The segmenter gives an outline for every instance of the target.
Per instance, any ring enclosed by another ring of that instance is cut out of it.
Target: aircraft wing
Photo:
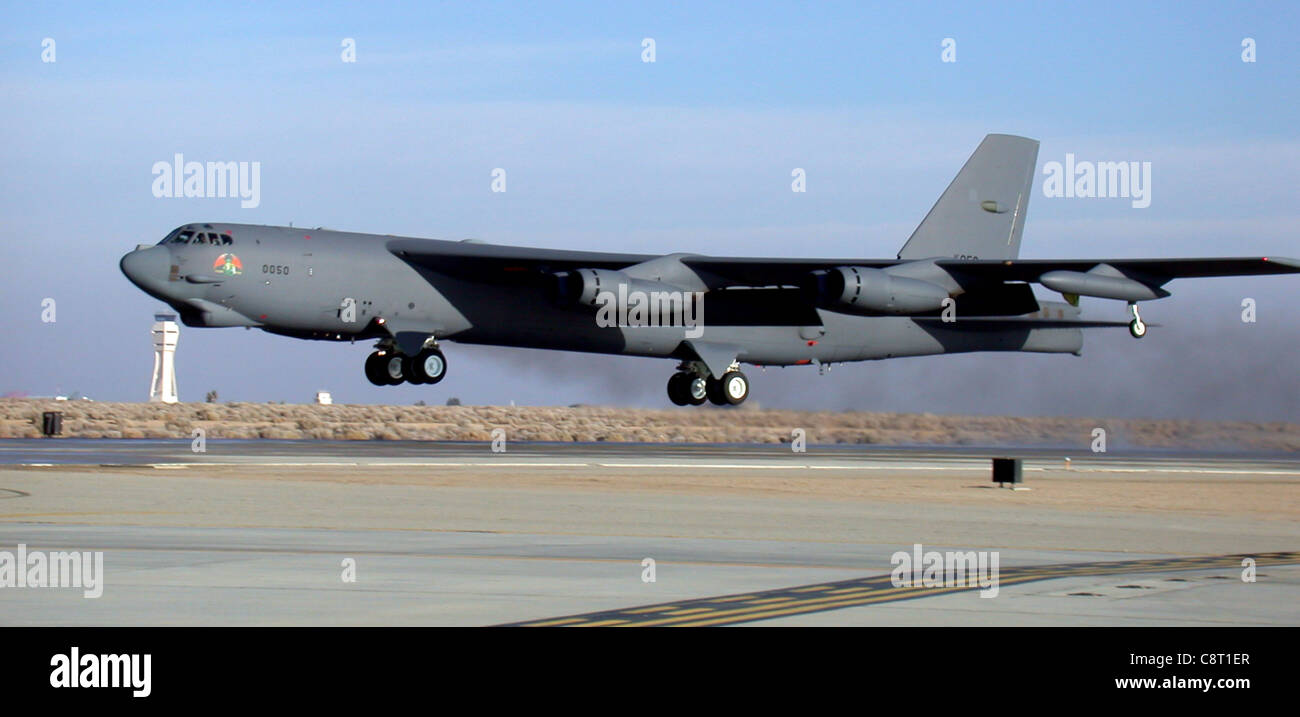
[[[387,242],[386,247],[392,253],[410,264],[440,273],[477,281],[519,283],[539,274],[578,269],[624,269],[662,256],[548,249],[468,242],[397,238]],[[837,259],[797,259],[682,255],[682,264],[703,274],[710,289],[732,287],[797,285],[811,271],[846,266],[886,267],[901,263],[897,260]]]
[[[903,263],[897,260],[863,259],[795,259],[690,256],[682,258],[682,263],[709,276],[710,289],[731,286],[787,286],[798,285],[807,279],[809,273],[818,270],[829,270],[837,267],[850,266],[873,268],[883,268]]]
[[[1087,272],[1103,264],[1114,268],[1121,273],[1138,277],[1146,284],[1157,287],[1177,278],[1189,278],[1300,273],[1300,260],[1277,257],[1218,257],[1206,258],[1035,260],[993,260],[937,259],[936,264],[956,275],[983,282],[1003,282],[1010,281],[1037,282],[1042,275],[1054,271]],[[762,286],[798,284],[811,271],[847,266],[885,268],[905,263],[898,260],[728,258],[698,256],[684,258],[683,263],[740,285]]]
[[[977,316],[960,318],[961,330],[981,330],[996,331],[1022,329],[1061,328],[1088,328],[1125,327],[1129,326],[1129,321],[1112,321],[1065,318],[1054,319],[1031,316],[1003,316],[981,317]],[[911,319],[921,325],[942,328],[956,325],[947,323],[939,316],[919,316]],[[1157,324],[1148,324],[1148,326],[1157,326]]]
[[[934,263],[962,283],[998,284],[1006,282],[1044,283],[1039,280],[1051,272],[1100,273],[1105,276],[1121,276],[1149,287],[1157,295],[1168,295],[1157,288],[1174,279],[1300,273],[1300,260],[1280,257],[1214,257],[1204,258],[1098,259],[1021,259],[987,260],[935,258]],[[397,238],[387,241],[388,250],[414,266],[474,281],[498,283],[525,283],[547,273],[585,268],[619,270],[658,258],[652,255],[560,250],[465,242]],[[848,266],[886,268],[909,262],[899,259],[714,257],[699,255],[680,255],[681,264],[700,274],[710,289],[733,287],[798,286],[807,279],[810,272]]]
[[[1217,257],[1212,258],[1108,259],[1068,260],[983,260],[939,259],[937,264],[953,273],[981,280],[1037,282],[1045,273],[1056,271],[1087,272],[1101,265],[1107,265],[1146,284],[1158,287],[1176,278],[1191,278],[1300,273],[1300,260],[1277,257]]]
[[[387,250],[410,264],[433,271],[470,280],[494,283],[519,283],[528,281],[539,274],[584,268],[619,269],[655,258],[649,255],[560,250],[490,244],[486,243],[397,238],[386,242]]]

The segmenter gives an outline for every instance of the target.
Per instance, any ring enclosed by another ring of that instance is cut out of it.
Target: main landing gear
[[[1129,303],[1128,306],[1132,319],[1129,324],[1129,331],[1132,336],[1139,339],[1145,336],[1147,332],[1147,326],[1142,320],[1139,314],[1138,308],[1136,303]]]
[[[406,382],[413,384],[436,384],[445,377],[447,364],[444,354],[436,347],[427,347],[413,356],[408,356],[392,348],[380,348],[368,356],[365,363],[365,375],[370,382],[376,385],[396,385]]]
[[[749,394],[749,383],[746,375],[738,370],[738,364],[734,363],[721,378],[713,378],[706,367],[692,363],[679,367],[679,371],[670,378],[667,385],[668,396],[673,403],[680,406],[691,405],[702,405],[707,401],[717,405],[738,405],[744,402]]]

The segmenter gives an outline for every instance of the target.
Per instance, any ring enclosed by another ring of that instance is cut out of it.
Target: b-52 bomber
[[[188,224],[171,231],[158,245],[143,245],[121,258],[120,269],[139,288],[174,308],[188,327],[252,327],[295,338],[341,341],[376,341],[364,365],[366,378],[378,385],[439,383],[447,372],[443,341],[674,359],[678,367],[667,383],[668,396],[677,405],[741,404],[751,391],[740,365],[825,367],[841,362],[981,351],[1014,351],[1079,354],[1083,328],[1126,326],[1135,338],[1148,333],[1137,304],[1169,296],[1164,287],[1176,278],[1300,273],[1300,260],[1277,258],[1018,259],[1039,144],[1024,137],[988,134],[893,259],[831,259],[719,257],[688,253],[648,255],[561,250],[217,222]],[[1080,295],[1127,302],[1129,321],[1086,320],[1079,315]],[[1039,301],[1033,283],[1062,294],[1065,301]]]

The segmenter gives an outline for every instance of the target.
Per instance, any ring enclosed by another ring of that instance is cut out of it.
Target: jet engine
[[[660,282],[633,278],[620,271],[605,269],[579,269],[552,273],[551,297],[557,304],[569,306],[596,306],[597,296],[602,292],[608,292],[624,301],[633,292],[680,292],[680,288]]]
[[[862,312],[905,315],[931,312],[941,309],[943,301],[950,297],[949,290],[928,281],[892,275],[880,269],[848,266],[813,272],[809,288],[814,292],[819,305]]]

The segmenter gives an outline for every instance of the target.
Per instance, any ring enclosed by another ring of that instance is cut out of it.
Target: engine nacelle
[[[949,290],[930,282],[906,277],[894,276],[880,269],[848,266],[812,273],[818,303],[835,308],[847,308],[865,312],[907,315],[941,310],[944,300],[950,297]]]
[[[559,305],[596,306],[598,295],[602,292],[609,292],[623,300],[633,292],[639,291],[643,293],[681,291],[678,287],[659,282],[632,278],[620,271],[604,269],[579,269],[554,273],[551,296]],[[620,291],[620,286],[625,287]]]

